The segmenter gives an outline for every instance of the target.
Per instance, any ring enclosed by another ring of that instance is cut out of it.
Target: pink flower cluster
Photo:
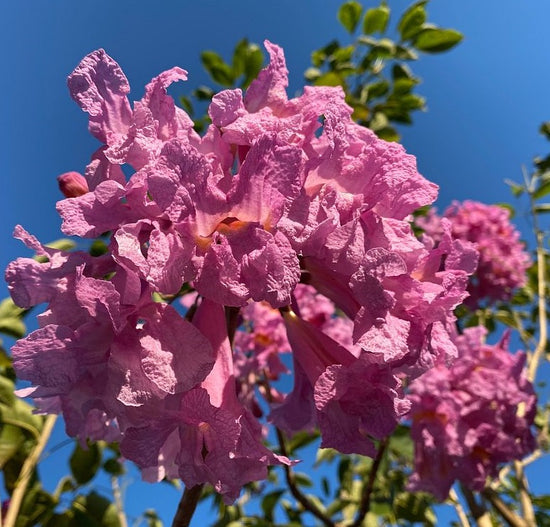
[[[89,131],[102,143],[85,170],[85,180],[69,173],[59,179],[66,198],[58,203],[64,234],[92,238],[108,232],[108,252],[98,257],[47,249],[18,226],[15,235],[48,260],[44,263],[23,257],[10,264],[5,275],[15,302],[24,308],[47,302],[47,309],[39,318],[40,328],[13,346],[14,363],[19,376],[34,385],[26,391],[46,411],[64,412],[68,434],[84,439],[120,439],[122,454],[138,464],[147,478],[181,477],[187,486],[209,481],[231,503],[244,483],[265,477],[268,465],[290,462],[264,447],[252,382],[268,383],[285,369],[277,354],[288,349],[293,352],[294,390],[285,396],[266,387],[272,422],[290,432],[320,426],[324,446],[371,455],[375,452],[372,439],[387,436],[410,406],[402,394],[402,376],[415,376],[455,356],[453,310],[466,296],[465,287],[477,261],[471,245],[452,239],[447,226],[436,249],[417,241],[408,223],[411,212],[434,201],[438,188],[417,173],[415,161],[400,145],[379,140],[372,132],[354,123],[340,87],[307,87],[298,98],[287,99],[287,72],[282,49],[266,41],[271,61],[243,95],[240,90],[225,90],[214,97],[209,109],[212,124],[202,138],[194,132],[191,120],[165,92],[170,84],[187,76],[179,67],[163,72],[146,86],[144,97],[130,106],[128,83],[118,64],[101,49],[85,57],[69,78],[70,95],[89,116]],[[185,283],[197,292],[197,309],[185,318],[165,300],[178,295]],[[240,311],[252,334],[237,337],[234,354],[224,312]],[[127,179],[122,165],[134,170]]]
[[[462,203],[454,202],[445,212],[443,217],[449,219],[453,238],[468,241],[474,244],[479,253],[479,262],[478,267],[468,286],[469,297],[465,303],[474,308],[484,301],[491,302],[510,299],[514,290],[526,283],[526,271],[531,263],[530,258],[519,238],[519,233],[510,222],[508,210],[502,207],[467,200]],[[417,222],[427,233],[437,241],[441,235],[440,217],[431,210],[427,217],[418,218]]]
[[[536,412],[536,397],[532,385],[524,375],[525,354],[521,352],[512,355],[508,350],[508,335],[496,346],[484,344],[486,330],[482,326],[466,329],[463,335],[457,338],[459,356],[451,368],[439,365],[415,380],[410,387],[412,429],[411,434],[415,444],[415,469],[410,481],[410,489],[428,491],[442,501],[446,498],[451,487],[456,479],[472,490],[480,491],[485,487],[487,478],[497,476],[499,465],[524,457],[537,446],[531,430]]]

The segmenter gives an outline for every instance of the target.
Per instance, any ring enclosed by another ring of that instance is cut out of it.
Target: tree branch
[[[508,506],[492,488],[487,488],[482,491],[482,495],[487,499],[498,513],[506,522],[511,527],[529,527],[526,521],[509,508]]]
[[[172,523],[172,527],[189,527],[194,513],[201,495],[204,484],[200,484],[189,488],[187,486],[184,491],[174,518]]]
[[[367,482],[364,488],[358,512],[354,522],[352,523],[350,527],[359,527],[362,523],[370,508],[371,497],[373,492],[377,473],[389,442],[388,438],[381,439],[381,441],[375,458],[372,465]]]
[[[466,500],[469,509],[472,516],[476,522],[478,527],[492,527],[492,524],[489,513],[483,504],[478,503],[472,491],[461,484],[461,490]]]
[[[539,332],[539,338],[537,346],[533,354],[530,358],[528,368],[528,376],[529,380],[534,382],[540,360],[546,348],[548,338],[546,306],[546,269],[544,249],[544,234],[540,228],[534,202],[533,194],[529,191],[530,204],[537,244],[537,284],[538,302]],[[529,189],[529,185],[526,185]]]
[[[335,523],[322,511],[304,495],[296,484],[293,471],[290,466],[284,465],[285,478],[290,491],[293,496],[302,506],[305,510],[309,512],[323,523],[327,527],[335,527]],[[278,441],[281,453],[283,456],[288,457],[285,441],[283,434],[278,428],[275,428]]]
[[[536,527],[536,521],[533,506],[528,490],[528,484],[523,465],[520,461],[514,461],[514,467],[519,484],[520,496],[520,502],[525,524],[529,527]]]

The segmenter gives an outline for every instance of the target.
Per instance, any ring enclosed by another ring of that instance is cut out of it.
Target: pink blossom
[[[122,453],[147,471],[152,478],[179,477],[189,486],[209,482],[224,498],[227,503],[232,503],[238,496],[243,485],[251,481],[263,479],[267,476],[267,465],[291,463],[287,458],[275,455],[262,444],[261,428],[259,424],[237,399],[231,347],[227,335],[223,306],[203,299],[192,321],[208,338],[217,355],[213,369],[200,386],[175,398],[167,399],[161,408],[145,408],[144,426],[127,428],[121,446]]]
[[[97,259],[81,252],[67,253],[46,248],[19,227],[15,234],[47,261],[22,258],[9,265],[6,275],[14,301],[25,308],[46,302],[46,312],[39,316],[39,329],[17,343],[13,351],[15,369],[34,385],[26,391],[44,411],[64,412],[68,433],[82,440],[119,437],[123,454],[138,463],[146,478],[180,477],[188,485],[208,482],[231,503],[247,482],[266,477],[267,466],[290,463],[263,446],[259,391],[271,406],[270,420],[289,433],[320,427],[324,446],[370,455],[374,453],[373,439],[388,436],[409,406],[402,393],[402,378],[412,378],[456,356],[453,309],[464,299],[468,276],[474,271],[476,254],[469,243],[452,239],[444,221],[438,246],[416,239],[409,224],[409,214],[434,200],[438,189],[417,172],[415,160],[400,145],[385,142],[353,122],[341,88],[309,87],[298,98],[287,97],[288,74],[282,49],[266,41],[270,62],[246,92],[227,90],[215,96],[208,111],[213,123],[201,138],[193,130],[193,122],[166,92],[171,83],[186,79],[186,71],[176,67],[161,73],[146,86],[143,98],[130,105],[128,81],[118,64],[101,49],[85,57],[68,79],[71,96],[88,116],[90,133],[100,141],[77,191],[69,189],[57,205],[66,235],[90,238],[105,235],[108,240],[107,253]],[[294,388],[286,397],[269,384],[287,371],[280,354],[293,352]],[[224,308],[243,322],[231,350]],[[186,318],[164,300],[186,293]],[[123,165],[134,170],[126,178]]]
[[[508,210],[499,206],[485,204],[467,200],[462,203],[454,202],[445,212],[443,217],[450,219],[452,238],[473,243],[479,253],[479,263],[475,274],[468,286],[469,297],[466,302],[469,306],[476,307],[482,302],[492,302],[509,299],[515,290],[525,284],[527,268],[531,265],[530,258],[519,238],[519,233],[511,223]],[[420,218],[416,221],[428,235],[439,241],[441,232],[440,219],[434,211],[425,218]]]
[[[525,355],[520,351],[513,355],[507,350],[507,336],[495,346],[484,344],[486,330],[482,327],[465,329],[464,335],[456,339],[460,356],[450,369],[440,364],[411,383],[410,391],[412,428],[411,432],[415,445],[415,470],[410,481],[411,489],[428,491],[441,500],[445,499],[454,481],[458,480],[469,488],[479,491],[484,488],[487,477],[496,477],[500,464],[523,458],[535,448],[535,440],[531,429],[536,411],[536,397],[532,385],[526,378],[524,372]]]

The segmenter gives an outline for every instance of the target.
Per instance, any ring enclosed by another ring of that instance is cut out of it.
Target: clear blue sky
[[[1,182],[5,201],[0,212],[0,268],[25,251],[19,243],[10,239],[13,226],[18,222],[45,242],[61,237],[55,203],[60,197],[55,177],[68,170],[82,171],[98,144],[87,132],[87,118],[69,97],[65,78],[85,54],[101,46],[121,64],[131,83],[133,100],[142,97],[144,84],[163,70],[178,64],[189,71],[189,82],[176,88],[180,94],[209,81],[200,66],[199,52],[211,48],[229,57],[235,43],[244,36],[257,43],[266,38],[285,47],[293,94],[303,86],[303,71],[308,67],[310,52],[336,37],[346,43],[347,36],[336,22],[337,0],[276,0],[189,1],[101,0],[82,2],[71,0],[14,0],[2,2],[0,9],[0,43],[3,50],[0,107]],[[421,173],[441,186],[439,206],[444,207],[453,199],[473,199],[489,202],[512,201],[503,179],[521,179],[520,165],[529,164],[533,155],[547,153],[549,145],[536,132],[541,121],[550,120],[550,45],[548,38],[549,0],[534,0],[522,3],[512,0],[432,0],[429,5],[430,20],[440,25],[458,29],[466,35],[462,45],[446,55],[424,56],[413,68],[424,80],[418,91],[427,98],[429,111],[416,117],[414,126],[402,129],[405,147],[417,157]],[[178,496],[169,492],[164,509],[157,500],[150,505],[162,509],[167,523]],[[388,0],[395,16],[410,2],[401,0]],[[55,454],[54,463],[64,463],[64,455]],[[148,498],[157,492],[147,487]],[[2,283],[2,298],[6,290]]]

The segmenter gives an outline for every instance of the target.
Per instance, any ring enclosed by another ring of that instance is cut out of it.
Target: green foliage
[[[359,23],[362,11],[362,5],[356,1],[352,0],[344,3],[340,8],[337,15],[340,22],[349,33],[353,33]]]
[[[226,88],[238,87],[242,89],[246,89],[261,69],[264,61],[264,54],[258,45],[250,42],[246,39],[242,39],[236,45],[232,54],[231,62],[226,62],[219,53],[211,50],[201,52],[201,60],[203,67],[217,87]],[[207,86],[200,86],[194,90],[190,96],[180,96],[180,103],[191,116],[195,118],[195,129],[199,132],[203,131],[210,121],[207,115],[201,113],[206,107],[217,90]]]
[[[402,40],[405,41],[414,38],[422,29],[427,19],[427,14],[425,6],[428,2],[427,0],[421,1],[413,4],[404,12],[399,21],[397,27]]]
[[[363,33],[367,35],[378,33],[385,33],[390,17],[390,10],[388,6],[384,4],[377,7],[368,9],[363,20]]]
[[[426,28],[420,31],[414,38],[414,46],[419,50],[432,53],[436,53],[449,50],[461,41],[463,37],[461,33],[452,29]]]
[[[121,525],[115,505],[110,500],[93,491],[86,495],[81,495],[76,498],[67,514],[70,519],[68,526],[73,527],[120,527]]]
[[[342,46],[336,39],[311,54],[312,66],[305,71],[305,79],[315,85],[341,86],[346,94],[346,101],[354,110],[353,117],[356,122],[372,129],[381,138],[392,141],[400,140],[395,124],[411,124],[413,112],[425,110],[425,99],[413,91],[420,82],[407,64],[418,59],[418,52],[437,53],[451,49],[463,38],[457,30],[440,28],[427,22],[426,0],[412,4],[397,21],[398,39],[393,38],[393,32],[388,30],[391,12],[385,0],[378,6],[367,9],[361,25],[362,33],[351,43]],[[363,7],[357,2],[348,2],[342,5],[338,13],[338,18],[351,35],[357,30]]]
[[[70,455],[69,463],[72,475],[77,484],[82,485],[89,482],[96,474],[101,465],[103,448],[100,443],[89,443],[85,449],[78,443],[76,443],[75,447],[71,456]]]
[[[26,328],[22,318],[26,311],[22,308],[15,305],[11,298],[5,298],[0,304],[0,332],[15,338],[22,338],[26,332]]]

